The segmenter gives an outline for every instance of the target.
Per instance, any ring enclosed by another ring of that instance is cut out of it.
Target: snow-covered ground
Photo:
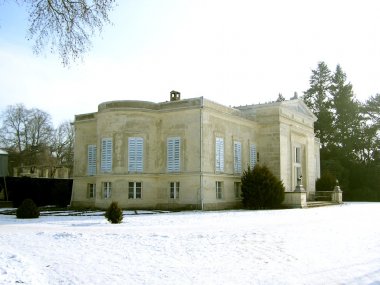
[[[107,222],[103,216],[42,216],[38,219],[20,220],[11,215],[0,215],[0,284],[188,284],[380,284],[380,203],[349,203],[339,206],[305,209],[266,211],[187,212],[132,215],[125,215],[123,223],[114,225]]]

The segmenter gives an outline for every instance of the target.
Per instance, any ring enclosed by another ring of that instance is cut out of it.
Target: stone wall
[[[134,101],[120,101],[106,102],[99,105],[98,112],[76,116],[75,127],[74,165],[73,206],[106,208],[112,201],[117,200],[120,206],[125,208],[200,209],[212,209],[233,208],[241,206],[241,199],[236,197],[235,186],[240,182],[241,174],[234,171],[234,142],[240,142],[242,154],[242,171],[247,168],[250,162],[250,145],[256,145],[258,163],[267,165],[275,175],[283,181],[287,192],[294,191],[295,179],[293,160],[295,146],[301,146],[303,155],[302,172],[305,173],[304,184],[307,191],[314,191],[314,183],[317,175],[316,164],[317,152],[312,125],[314,119],[299,101],[247,106],[235,109],[201,98],[195,98],[169,102],[157,103]],[[128,137],[142,137],[144,141],[143,152],[143,173],[128,173]],[[167,141],[168,137],[179,137],[181,142],[180,171],[176,173],[167,173]],[[112,138],[112,173],[104,173],[100,172],[101,160],[101,143],[103,138]],[[96,176],[87,176],[87,148],[90,143],[97,146]],[[224,170],[216,173],[215,162],[215,142],[217,137],[224,140]],[[128,199],[128,185],[131,181],[142,182],[143,192],[142,199]],[[180,182],[180,199],[169,199],[170,182]],[[112,196],[104,200],[102,193],[102,182],[112,182]],[[96,185],[96,195],[92,198],[88,198],[88,183]],[[223,183],[223,197],[216,196],[216,181]]]

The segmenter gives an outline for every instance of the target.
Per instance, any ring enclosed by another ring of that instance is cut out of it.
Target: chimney
[[[170,92],[170,101],[176,101],[180,100],[180,92],[173,90]]]

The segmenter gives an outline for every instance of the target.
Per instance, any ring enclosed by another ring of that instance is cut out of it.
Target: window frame
[[[106,182],[102,182],[102,188],[103,196],[102,194],[103,199],[110,199],[112,196],[112,182],[108,181],[104,181]]]
[[[132,199],[134,200],[138,199],[142,199],[143,183],[140,181],[131,181],[129,182],[128,183],[128,199]]]
[[[235,180],[234,185],[234,191],[235,197],[236,199],[240,199],[242,198],[241,195],[241,184],[243,183],[239,182],[236,182]]]
[[[94,183],[87,183],[87,198],[92,199],[96,198],[96,184]]]
[[[169,198],[174,200],[178,200],[179,199],[180,187],[180,182],[178,181],[173,182],[175,181],[169,183]]]
[[[223,181],[216,181],[215,188],[216,186],[216,199],[218,200],[222,200],[223,198]]]
[[[298,185],[298,178],[303,175],[302,174],[303,170],[302,169],[302,159],[303,161],[302,152],[302,146],[297,144],[298,145],[294,145],[293,150],[294,151],[293,155],[293,159],[294,177],[294,184],[295,186]]]

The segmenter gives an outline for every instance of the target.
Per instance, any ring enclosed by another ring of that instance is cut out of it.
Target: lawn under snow
[[[190,212],[152,214],[143,213],[135,216],[126,211],[122,224],[110,224],[101,216],[42,216],[38,219],[20,220],[11,215],[0,215],[0,284],[198,284],[380,284],[380,203],[349,203],[344,205],[317,208],[269,211],[246,211]]]

